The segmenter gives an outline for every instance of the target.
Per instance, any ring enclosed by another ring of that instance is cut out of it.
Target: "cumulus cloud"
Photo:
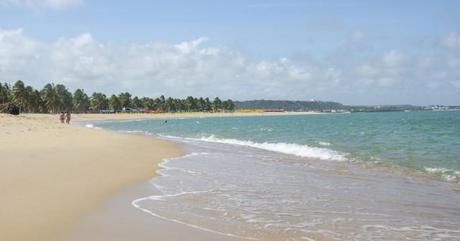
[[[360,30],[358,30],[354,31],[351,35],[351,39],[355,41],[361,41],[365,40],[367,36],[366,33]]]
[[[440,49],[437,54],[426,56],[418,56],[394,49],[379,54],[356,59],[352,53],[341,60],[329,61],[325,59],[303,61],[287,58],[255,60],[244,53],[224,47],[214,47],[206,37],[177,43],[154,42],[139,44],[109,44],[100,42],[88,32],[69,38],[61,38],[51,42],[39,41],[28,36],[20,29],[15,30],[0,30],[0,81],[24,80],[38,88],[49,82],[64,83],[72,89],[83,88],[88,92],[102,91],[108,94],[129,91],[136,95],[157,96],[163,94],[176,97],[184,97],[188,95],[231,98],[236,99],[319,99],[336,100],[348,103],[376,104],[383,103],[410,103],[423,104],[427,102],[444,103],[458,103],[457,97],[460,92],[460,73],[448,50]]]
[[[82,2],[82,0],[0,0],[0,5],[25,7],[36,9],[45,8],[58,9],[62,9],[74,7],[80,5]]]
[[[460,49],[460,34],[456,33],[451,33],[445,37],[444,40],[444,44],[450,48],[456,49]]]
[[[387,66],[392,67],[396,67],[401,65],[404,61],[405,57],[400,51],[394,50],[389,50],[391,51],[386,52],[383,57],[383,61]]]

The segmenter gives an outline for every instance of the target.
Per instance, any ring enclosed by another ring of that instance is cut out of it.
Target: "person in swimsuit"
[[[71,119],[71,115],[70,112],[66,112],[65,116],[65,120],[66,124],[69,124]]]
[[[65,117],[65,116],[64,112],[61,112],[59,118],[60,122],[63,123],[64,123]]]

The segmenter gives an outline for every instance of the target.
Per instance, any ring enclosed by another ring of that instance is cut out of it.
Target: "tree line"
[[[163,112],[209,112],[232,111],[235,109],[234,103],[231,99],[225,100],[221,100],[217,97],[212,101],[208,98],[197,98],[190,96],[184,99],[174,98],[165,98],[163,95],[157,98],[132,96],[129,92],[124,92],[117,95],[113,94],[109,97],[103,93],[97,91],[88,96],[83,89],[77,89],[73,94],[62,84],[57,84],[47,83],[41,90],[37,90],[30,86],[26,86],[23,81],[19,80],[11,86],[6,83],[0,83],[0,104],[4,104],[11,103],[17,106],[21,112],[38,113],[56,113],[64,111],[70,111],[79,113],[109,111],[118,112],[124,110],[141,110]]]
[[[235,103],[236,109],[282,109],[286,111],[319,111],[335,109],[335,110],[342,109],[347,109],[347,107],[342,104],[337,102],[325,101],[318,101],[314,100],[310,101],[299,101],[277,100],[252,100],[248,101],[236,101]]]

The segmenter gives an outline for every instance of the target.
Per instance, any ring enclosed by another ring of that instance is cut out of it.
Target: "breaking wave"
[[[346,161],[345,154],[337,151],[325,148],[316,147],[312,147],[307,145],[303,145],[292,143],[271,143],[267,142],[261,143],[250,141],[246,141],[235,139],[218,138],[213,135],[212,136],[197,138],[179,138],[181,139],[197,141],[202,141],[207,142],[229,144],[234,145],[245,146],[264,150],[293,155],[302,157],[313,158],[317,158],[323,160]],[[163,137],[176,139],[179,137],[169,136],[165,136]]]

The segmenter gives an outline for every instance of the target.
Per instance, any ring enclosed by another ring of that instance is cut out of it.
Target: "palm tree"
[[[7,83],[6,82],[3,86],[1,82],[0,85],[0,104],[2,104],[7,103],[11,101],[11,93],[10,89]]]
[[[60,106],[62,105],[54,87],[53,84],[47,83],[40,92],[41,96],[42,99],[47,110],[52,113],[56,113],[60,110]]]
[[[21,112],[25,111],[27,103],[27,91],[25,87],[23,82],[20,80],[18,80],[14,85],[12,91],[12,99],[15,104],[19,107],[20,111]]]
[[[151,110],[152,109],[154,109],[155,105],[155,103],[153,99],[148,97],[144,97],[141,99],[143,108]]]
[[[217,97],[216,97],[213,102],[213,108],[215,112],[216,110],[216,112],[221,110],[222,108],[222,101]]]
[[[117,111],[121,110],[121,104],[119,99],[116,95],[112,95],[109,99],[108,101],[109,107],[112,110],[116,112]]]
[[[121,108],[124,108],[131,107],[131,94],[127,92],[123,92],[125,93],[120,93],[118,97],[119,100],[121,105]]]
[[[96,112],[100,112],[102,110],[106,110],[108,107],[108,100],[105,94],[96,92],[91,96],[90,105],[90,109],[91,109]]]
[[[58,108],[62,111],[70,111],[72,108],[72,95],[63,84],[59,84],[55,86],[55,90],[59,99],[60,104],[60,108]]]
[[[135,108],[142,108],[143,106],[142,102],[136,95],[132,100],[132,106]]]
[[[90,103],[89,97],[87,95],[84,91],[83,89],[78,89],[74,92],[73,96],[72,101],[74,111],[75,111],[78,113],[82,113],[87,111],[89,107]]]
[[[170,97],[166,99],[165,104],[166,108],[168,109],[165,109],[169,112],[176,112],[177,110],[177,108],[174,102],[174,99]]]
[[[197,111],[197,103],[196,99],[191,96],[189,96],[185,99],[185,103],[187,110],[188,111]]]
[[[24,110],[27,112],[37,112],[38,107],[36,106],[35,105],[37,101],[35,100],[34,99],[34,90],[31,86],[27,86],[25,89],[25,103]]]
[[[205,106],[204,111],[208,112],[212,111],[212,104],[209,98],[205,98]]]
[[[33,112],[37,112],[44,113],[48,112],[48,111],[44,102],[42,98],[41,99],[41,95],[40,91],[36,90],[34,90],[32,96],[32,100],[33,104],[32,104],[34,108]]]
[[[233,111],[234,109],[234,104],[232,100],[230,99],[223,101],[222,104],[222,108],[226,111]]]

